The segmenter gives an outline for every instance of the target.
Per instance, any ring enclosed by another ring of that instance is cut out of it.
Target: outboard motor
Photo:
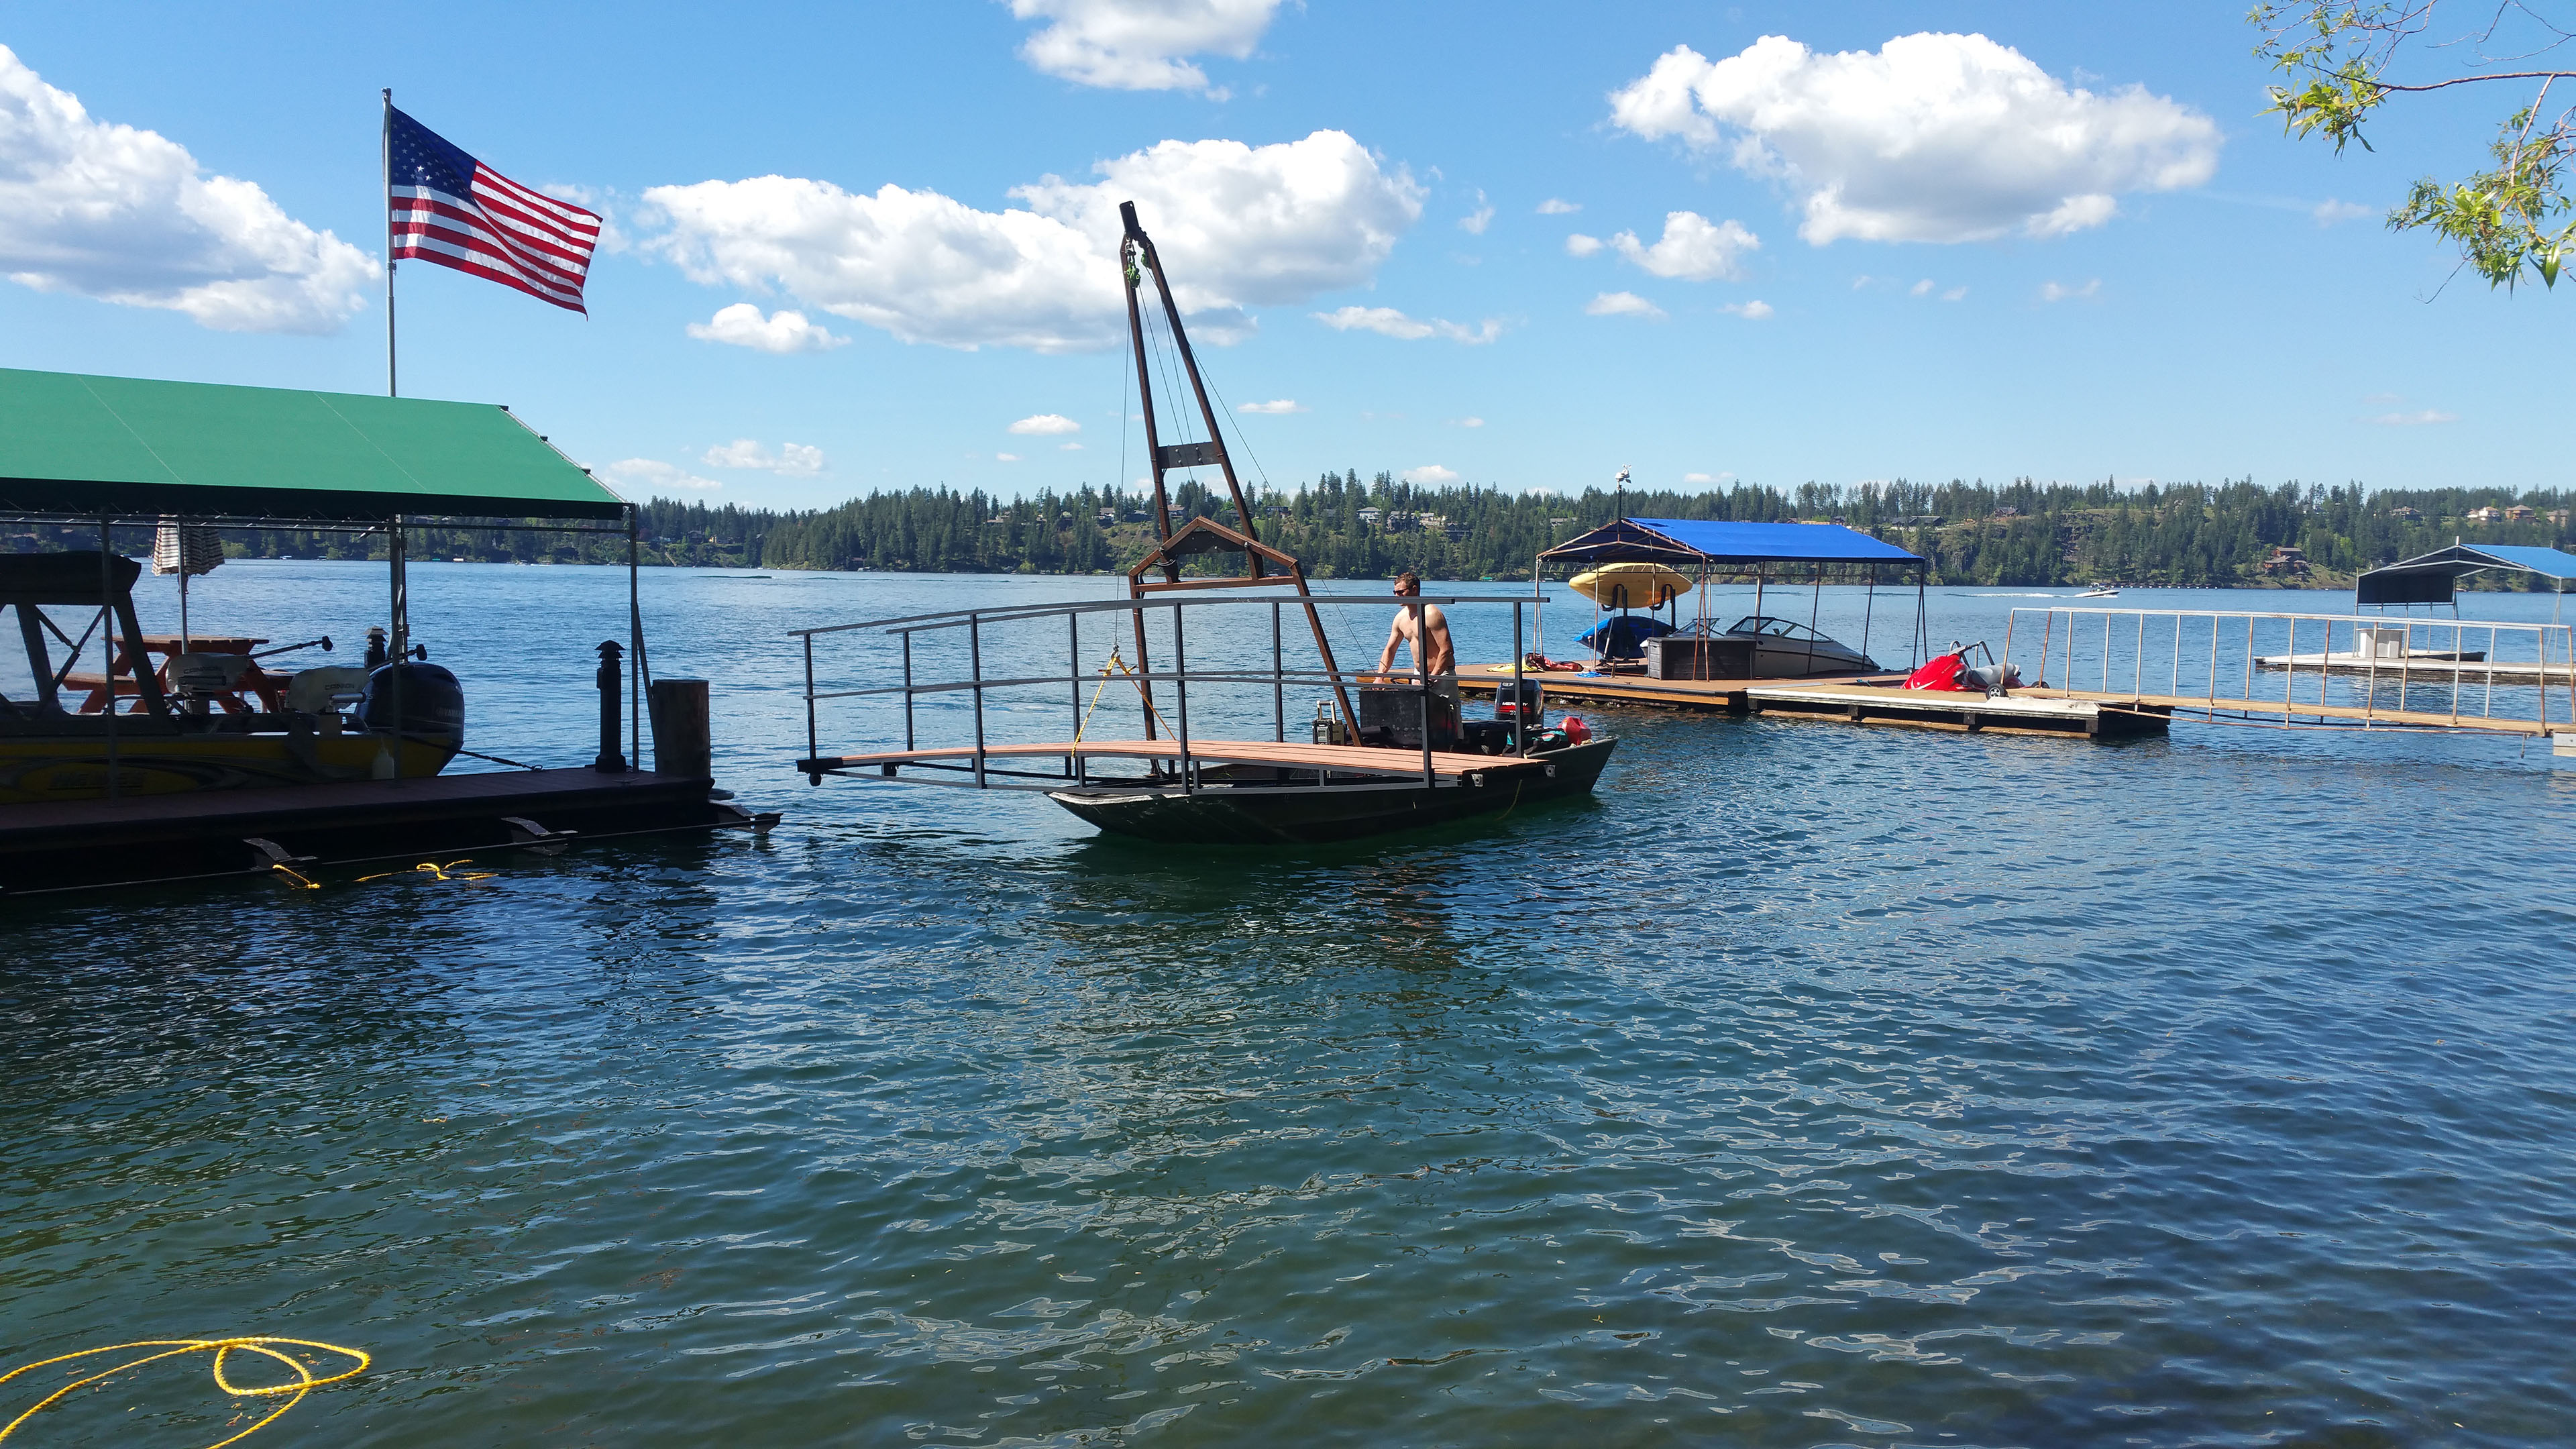
[[[461,687],[454,674],[442,667],[416,661],[382,666],[371,672],[357,710],[363,727],[372,732],[398,732],[417,740],[461,747],[464,731],[464,709]],[[400,673],[400,718],[396,715],[395,678]]]

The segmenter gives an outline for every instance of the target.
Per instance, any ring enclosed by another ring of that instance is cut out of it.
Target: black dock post
[[[620,693],[623,683],[622,646],[612,641],[604,641],[597,646],[600,660],[595,679],[600,697],[600,747],[593,768],[600,773],[623,774],[629,769],[621,749],[622,711]]]
[[[700,679],[665,679],[653,680],[647,691],[652,717],[655,773],[688,778],[711,778],[711,738],[708,682]]]

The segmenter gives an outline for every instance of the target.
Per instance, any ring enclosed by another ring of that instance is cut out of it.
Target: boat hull
[[[335,736],[272,734],[173,735],[137,732],[118,738],[113,775],[119,795],[133,797],[370,779],[386,738],[358,733]],[[0,805],[103,799],[111,776],[107,743],[100,733],[73,737],[47,736],[0,738]],[[404,741],[398,762],[404,779],[437,775],[455,754],[453,747],[422,741]]]
[[[1099,787],[1049,792],[1049,799],[1107,833],[1163,844],[1306,844],[1336,842],[1441,824],[1591,792],[1617,743],[1605,738],[1537,756],[1549,768],[1513,771],[1484,785],[1453,784],[1427,788],[1417,782],[1326,789],[1262,788],[1219,782],[1189,793]]]

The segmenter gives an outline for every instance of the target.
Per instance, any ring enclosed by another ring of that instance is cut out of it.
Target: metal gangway
[[[2576,754],[2576,633],[2570,625],[2288,613],[2035,606],[2011,610],[2002,655],[2030,684],[2015,693],[2093,700],[2103,705],[2227,723],[2293,728],[2471,731],[2554,739],[2553,749]]]
[[[1302,790],[1402,776],[1429,788],[1453,786],[1526,759],[1528,731],[1514,729],[1511,758],[1472,756],[1434,748],[1432,722],[1441,695],[1455,701],[1454,676],[1431,677],[1417,648],[1414,668],[1385,673],[1292,660],[1285,611],[1315,608],[1409,608],[1509,605],[1515,661],[1525,652],[1525,612],[1541,602],[1534,595],[1404,597],[1317,594],[1165,593],[1145,598],[990,607],[790,630],[803,654],[806,756],[796,767],[815,785],[827,776],[896,778],[899,771],[918,782],[1039,791],[1112,783],[1195,790],[1204,772],[1234,766],[1285,768],[1315,776]],[[1421,748],[1362,747],[1349,693],[1355,689],[1400,693],[1412,699]],[[899,667],[900,682],[833,687],[831,660],[818,672],[817,643],[857,635],[891,636],[900,646],[854,666],[864,674]],[[894,733],[890,705],[899,700],[901,745],[828,753],[824,706],[878,704],[855,722],[859,733]],[[1288,709],[1291,686],[1328,691],[1311,732]],[[1096,731],[1103,705],[1135,711],[1136,733]],[[1104,776],[1099,761],[1142,762],[1147,776]]]

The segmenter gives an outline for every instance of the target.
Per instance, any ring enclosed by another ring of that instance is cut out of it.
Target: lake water
[[[14,904],[1,937],[0,1365],[136,1338],[266,1332],[366,1348],[376,1367],[310,1398],[251,1445],[1147,1444],[2516,1445],[2576,1440],[2566,1327],[2576,1304],[2576,1058],[2570,1055],[2576,772],[2512,741],[2193,726],[2121,747],[1719,717],[1594,714],[1622,743],[1597,799],[1339,851],[1160,850],[1105,842],[1040,797],[803,780],[800,627],[986,602],[1107,597],[1112,581],[658,572],[643,581],[655,672],[713,679],[721,783],[786,820],[774,833],[477,860],[490,879],[253,884]],[[594,748],[591,643],[625,636],[622,570],[419,565],[416,634],[467,683],[475,749],[543,765],[584,764]],[[196,626],[354,642],[380,608],[381,574],[361,564],[234,563],[194,585]],[[201,1444],[232,1431],[199,1363],[55,1409],[20,1433],[43,1445]],[[1825,631],[1901,658],[1911,591],[1826,600]],[[1931,637],[1994,638],[2023,590],[1933,590]],[[2131,593],[2125,606],[2342,609],[2348,595]],[[843,634],[817,652],[826,684],[885,683],[890,643]],[[827,751],[899,737],[899,710],[858,700],[825,717]],[[995,730],[1062,734],[1062,687],[994,705]],[[1344,662],[1374,662],[1383,586],[1335,628]],[[1466,656],[1502,658],[1509,611],[1459,612]],[[1192,709],[1267,732],[1268,688]],[[1191,634],[1191,654],[1266,645],[1267,621]],[[2546,620],[2548,598],[2474,595],[2471,616]],[[1580,602],[1551,607],[1539,648],[1570,653]],[[1063,636],[992,646],[1061,669]],[[174,615],[161,580],[144,586],[147,623]]]

